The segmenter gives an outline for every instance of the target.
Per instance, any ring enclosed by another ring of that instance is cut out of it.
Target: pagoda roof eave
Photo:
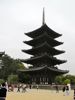
[[[49,41],[49,43],[53,46],[57,46],[63,44],[63,42],[58,42],[60,41],[55,40],[47,34],[46,35],[46,31],[45,33],[29,41],[22,41],[25,43],[32,46],[36,46],[34,45],[41,41],[46,42],[44,41]]]
[[[58,65],[67,62],[66,60],[60,60],[55,58],[55,57],[51,57],[51,56],[49,56],[48,54],[44,54],[45,55],[37,56],[37,57],[33,57],[29,59],[26,59],[26,60],[20,60],[25,63],[24,63],[33,64],[39,61],[38,60],[46,60],[46,59],[52,62],[54,62],[52,63],[53,65],[57,65],[58,64]],[[54,63],[55,62],[55,63]]]
[[[52,55],[57,55],[65,52],[66,51],[61,51],[51,47],[47,42],[44,42],[44,43],[40,45],[37,47],[27,50],[22,50],[22,51],[32,55],[37,54],[39,52],[41,52],[41,50],[44,51],[42,50],[46,51],[46,53],[49,49],[49,51]],[[47,50],[45,50],[45,49],[46,49]],[[55,52],[53,52],[53,51],[54,51]],[[51,53],[51,52],[52,52],[52,53]]]
[[[33,38],[37,37],[39,32],[43,31],[42,30],[50,32],[48,33],[52,35],[51,36],[52,38],[56,38],[62,35],[63,34],[60,34],[54,31],[45,24],[43,25],[39,28],[33,31],[26,33],[25,34],[30,37]]]
[[[61,70],[57,68],[47,67],[48,66],[45,66],[41,67],[31,68],[23,70],[18,70],[21,72],[31,72],[43,70],[43,69],[47,69],[51,71],[56,72],[63,74],[65,74],[69,72],[68,70]]]

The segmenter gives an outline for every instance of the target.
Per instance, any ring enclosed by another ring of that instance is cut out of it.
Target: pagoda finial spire
[[[46,24],[45,23],[45,12],[43,7],[43,16],[42,25]]]

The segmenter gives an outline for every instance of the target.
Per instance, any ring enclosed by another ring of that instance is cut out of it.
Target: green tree
[[[70,81],[71,84],[75,84],[75,76],[73,75],[67,75],[65,76],[57,76],[55,80],[56,83],[60,84],[64,84],[65,82],[65,84]]]
[[[63,76],[57,76],[55,79],[55,83],[58,84],[62,84],[63,82]]]
[[[70,83],[70,79],[66,79],[66,81],[65,79],[63,83],[65,84],[69,84]]]
[[[14,84],[18,83],[18,75],[14,75],[12,74],[8,76],[8,80],[7,80],[9,84]]]
[[[7,55],[4,55],[2,59],[3,61],[4,67],[3,65],[0,71],[0,78],[5,79],[3,80],[7,80],[8,76],[12,74],[17,74],[17,70],[20,69],[24,69],[25,67],[24,66],[19,59],[16,59],[16,60]]]
[[[21,73],[20,71],[19,76],[19,81],[22,83],[30,83],[31,79],[31,76],[29,74]]]
[[[70,80],[70,82],[71,84],[75,84],[75,76],[73,75],[66,75],[65,78]]]

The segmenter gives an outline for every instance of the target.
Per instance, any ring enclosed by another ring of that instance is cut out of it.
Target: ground
[[[6,100],[74,100],[73,97],[73,91],[71,91],[70,95],[66,96],[64,96],[62,91],[58,92],[60,93],[55,93],[57,92],[53,90],[53,91],[48,90],[44,90],[38,89],[40,90],[32,89],[30,90],[26,90],[28,91],[24,93],[20,92],[9,92],[8,91]]]

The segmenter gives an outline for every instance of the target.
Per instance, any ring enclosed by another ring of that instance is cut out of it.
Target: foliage
[[[0,79],[0,85],[5,82],[3,79]]]
[[[66,75],[66,79],[69,79],[71,83],[71,84],[75,84],[75,76],[73,75]]]
[[[57,76],[55,80],[55,83],[61,84],[72,83],[70,84],[75,84],[75,76],[73,75],[68,75],[64,76]]]
[[[24,69],[25,67],[24,66],[19,59],[16,59],[16,60],[7,55],[4,55],[2,59],[4,66],[2,66],[2,69],[0,71],[0,78],[5,79],[3,80],[7,80],[8,76],[12,74],[17,74],[17,70],[20,69]]]
[[[67,80],[63,80],[65,81],[63,82],[65,85],[70,83],[70,79],[65,79]]]
[[[8,82],[9,84],[13,84],[18,83],[18,75],[14,75],[12,74],[8,76]]]
[[[29,74],[21,73],[19,73],[19,81],[23,83],[30,83],[31,78]]]
[[[57,76],[55,79],[55,83],[58,84],[62,84],[63,82],[62,83],[63,79],[63,76]]]

